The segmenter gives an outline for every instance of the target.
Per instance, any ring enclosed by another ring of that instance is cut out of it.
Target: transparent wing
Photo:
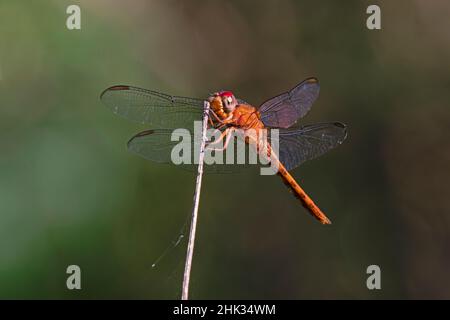
[[[155,128],[193,128],[193,121],[201,121],[203,108],[203,100],[199,99],[173,96],[168,95],[154,91],[128,86],[119,85],[108,88],[100,96],[101,101],[115,113],[130,120],[144,124],[149,124]]]
[[[319,95],[320,87],[317,78],[308,78],[289,91],[272,98],[262,104],[259,109],[263,123],[268,127],[290,128],[294,124],[308,112]]]
[[[191,171],[197,171],[197,167],[200,142],[201,137],[192,135],[189,130],[180,130],[173,132],[173,130],[158,129],[154,130],[147,130],[137,134],[128,141],[128,149],[133,153],[137,154],[150,161],[175,165],[180,168]],[[244,161],[238,158],[238,151],[237,143],[234,145],[230,144],[227,149],[227,152],[220,152],[206,151],[204,170],[207,173],[232,173],[241,171],[244,168],[251,166],[248,161],[250,154],[255,155],[249,146],[242,142],[246,153]],[[235,152],[230,156],[229,151],[232,147]],[[216,159],[220,162],[213,163]],[[237,138],[233,141],[237,142]]]
[[[309,125],[299,128],[279,129],[279,158],[282,164],[289,170],[296,168],[304,162],[318,157],[341,144],[346,139],[347,135],[346,125],[339,122],[332,123],[325,123]],[[271,144],[274,145],[274,144],[271,140]]]

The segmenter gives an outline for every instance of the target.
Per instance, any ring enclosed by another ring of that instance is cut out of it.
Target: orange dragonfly
[[[272,156],[271,161],[276,161],[277,173],[310,214],[323,224],[330,224],[331,222],[288,172],[308,160],[314,159],[341,144],[347,137],[346,124],[334,122],[300,126],[296,122],[307,114],[319,94],[320,87],[317,78],[308,78],[291,89],[264,102],[257,108],[237,98],[229,91],[221,91],[209,96],[210,108],[210,126],[222,131],[219,139],[209,144],[213,145],[222,140],[226,140],[223,150],[227,147],[233,132],[238,129],[243,131],[267,129],[278,129],[278,154]],[[171,163],[171,152],[177,142],[171,140],[171,134],[174,129],[185,128],[192,130],[194,121],[202,121],[204,100],[202,99],[173,96],[154,91],[123,85],[109,87],[101,95],[101,100],[115,113],[130,120],[150,125],[155,129],[143,131],[131,138],[128,143],[129,150],[140,155],[149,160],[162,163]],[[211,172],[229,172],[228,168],[221,171],[221,165],[210,165]],[[259,141],[256,137],[253,142],[259,148]],[[271,151],[270,144],[265,150],[269,155]]]

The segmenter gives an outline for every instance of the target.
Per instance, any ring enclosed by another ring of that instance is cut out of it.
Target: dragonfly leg
[[[223,122],[216,128],[220,130],[221,129],[222,129],[227,126],[229,122]]]
[[[231,114],[225,119],[220,119],[220,117],[212,110],[210,110],[210,111],[212,115],[218,123],[220,123],[220,125],[218,127],[219,130],[228,124],[232,122],[232,120],[233,114],[229,113]]]
[[[208,147],[216,145],[222,141],[227,134],[227,133],[229,129],[227,129],[223,131],[219,137],[212,142],[210,142],[207,144],[207,148]],[[216,132],[220,130],[216,129]]]
[[[232,134],[235,129],[234,127],[229,127],[231,128],[227,128],[217,140],[212,143],[213,144],[215,144],[223,139],[225,136],[226,134],[226,139],[224,144],[222,148],[210,148],[211,150],[220,152],[226,150],[232,137],[233,137],[233,134]],[[212,145],[211,144],[207,146],[209,147],[208,148]]]
[[[217,116],[217,114],[212,110],[210,110],[210,111],[212,115],[215,119],[217,122],[222,123],[224,122]]]

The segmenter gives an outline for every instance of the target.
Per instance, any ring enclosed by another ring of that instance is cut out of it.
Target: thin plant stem
[[[206,133],[209,115],[210,103],[206,101],[204,103],[203,125],[202,128],[202,138],[200,148],[200,152],[198,160],[198,170],[194,195],[192,214],[192,218],[190,228],[190,232],[189,239],[187,247],[187,251],[185,264],[185,268],[183,278],[182,293],[181,300],[188,300],[189,292],[189,287],[193,256],[195,240],[198,212],[202,181],[204,160],[206,141]]]

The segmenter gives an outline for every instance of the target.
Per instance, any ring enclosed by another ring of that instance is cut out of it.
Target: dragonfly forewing
[[[133,121],[149,125],[153,128],[166,128],[170,129],[181,128],[186,128],[191,129],[194,125],[194,121],[201,121],[202,117],[203,104],[203,100],[199,99],[166,95],[162,93],[135,87],[119,85],[111,87],[105,90],[101,95],[101,101],[116,114]]]
[[[296,123],[298,119],[304,117],[311,108],[314,102],[317,98],[319,94],[320,88],[318,80],[315,78],[308,78],[289,91],[281,94],[270,99],[265,102],[260,106],[259,111],[261,115],[261,119],[267,127],[273,127],[286,128],[290,127]]]

